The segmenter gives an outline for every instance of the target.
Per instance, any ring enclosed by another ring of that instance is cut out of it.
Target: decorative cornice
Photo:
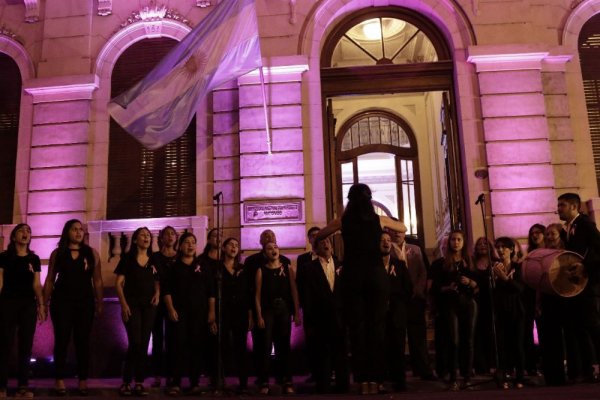
[[[25,22],[31,23],[38,22],[39,20],[39,1],[37,0],[24,0],[25,8]]]
[[[180,22],[191,27],[190,21],[183,16],[176,10],[172,9],[168,9],[164,6],[153,5],[149,7],[145,7],[141,10],[132,12],[130,16],[120,25],[120,30],[130,25],[138,22],[151,23],[159,22],[166,19]]]
[[[107,16],[112,14],[112,5],[113,1],[111,0],[98,0],[98,4],[97,15],[102,16]]]

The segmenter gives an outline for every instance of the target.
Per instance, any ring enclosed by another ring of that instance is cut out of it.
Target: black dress
[[[87,380],[90,357],[90,338],[94,312],[94,290],[92,281],[95,265],[95,259],[91,248],[84,246],[79,249],[77,257],[73,258],[70,250],[57,250],[54,267],[57,275],[51,299],[50,311],[53,324],[55,339],[54,351],[55,373],[56,379],[65,379],[65,373],[68,345],[72,334],[77,356],[77,375],[80,380]]]
[[[8,376],[8,361],[12,350],[16,331],[18,331],[18,354],[17,377],[19,387],[27,387],[29,378],[30,362],[34,336],[36,328],[36,316],[37,312],[35,295],[33,288],[34,274],[41,271],[41,265],[39,257],[32,253],[26,256],[21,256],[5,251],[0,254],[0,268],[3,272],[3,287],[0,293],[0,390],[6,389]]]
[[[151,303],[155,292],[155,284],[159,279],[158,272],[151,258],[145,266],[139,265],[135,256],[125,255],[120,261],[114,273],[125,277],[124,296],[131,312],[128,322],[124,322],[128,338],[128,348],[123,373],[123,381],[129,384],[134,377],[136,383],[142,383],[145,377],[147,353],[151,332],[154,322],[156,307]]]
[[[164,290],[164,295],[170,295],[175,309],[178,315],[178,321],[169,323],[168,328],[172,333],[175,341],[172,386],[181,386],[181,378],[187,365],[190,384],[193,388],[199,384],[201,366],[206,360],[206,355],[203,350],[205,346],[208,333],[208,320],[209,298],[214,297],[214,278],[210,272],[196,261],[188,265],[179,260],[173,265],[168,276]]]
[[[275,372],[277,384],[291,384],[290,361],[291,320],[294,310],[291,290],[289,264],[282,264],[279,268],[271,269],[264,266],[260,267],[262,275],[261,298],[261,314],[265,324],[262,348],[263,352],[261,362],[258,369],[257,384],[262,385],[268,384],[270,359],[272,345],[275,350],[275,362],[277,366]]]
[[[342,273],[342,285],[346,320],[349,326],[352,357],[353,377],[356,382],[383,382],[385,374],[384,340],[385,336],[385,319],[389,300],[390,284],[382,260],[379,248],[379,242],[382,231],[380,224],[379,217],[374,213],[366,219],[345,215],[342,219],[342,235],[344,243],[344,257]]]

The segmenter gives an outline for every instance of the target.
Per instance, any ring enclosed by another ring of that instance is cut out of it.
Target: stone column
[[[545,224],[555,221],[556,198],[555,185],[556,179],[551,146],[547,103],[553,101],[545,94],[542,73],[543,60],[548,56],[548,52],[536,52],[522,46],[476,46],[469,49],[469,61],[475,64],[480,88],[485,148],[488,168],[494,231],[495,236],[508,236],[526,239],[529,227],[535,223]]]
[[[258,72],[249,74],[239,79],[239,144],[240,202],[241,213],[240,217],[242,248],[256,250],[260,248],[259,235],[265,229],[271,229],[276,233],[279,246],[288,250],[304,248],[306,228],[304,221],[305,179],[304,172],[302,131],[303,123],[302,90],[302,73],[307,69],[306,60],[300,57],[284,57],[277,59],[273,58],[265,68],[265,85],[268,113],[271,131],[272,153],[268,154],[267,137],[261,85]],[[294,221],[279,221],[260,223],[248,221],[243,212],[245,204],[260,202],[267,204],[277,204],[288,200],[301,201],[301,219]]]
[[[33,96],[33,124],[31,146],[30,176],[28,191],[27,223],[31,225],[34,237],[32,247],[45,260],[55,247],[64,223],[71,218],[76,218],[85,222],[87,191],[86,176],[90,150],[89,146],[90,104],[92,93],[97,87],[97,82],[93,75],[82,75],[51,78],[45,78],[28,81],[24,89],[29,94]]]

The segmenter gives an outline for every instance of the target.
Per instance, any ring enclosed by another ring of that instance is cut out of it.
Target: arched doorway
[[[324,140],[327,174],[329,217],[340,216],[343,209],[344,190],[351,180],[362,179],[359,165],[361,161],[380,167],[378,180],[394,178],[396,191],[396,215],[410,226],[413,239],[424,245],[426,235],[432,244],[451,228],[463,228],[465,216],[455,111],[452,106],[454,95],[454,68],[452,58],[444,37],[432,23],[418,13],[401,7],[382,7],[363,10],[342,20],[327,38],[321,54],[321,84],[324,109]],[[413,136],[414,144],[407,148],[391,144],[373,143],[343,151],[348,124],[353,125],[352,118],[367,117],[368,113],[387,116],[386,121],[393,121]],[[386,151],[382,151],[382,146],[389,146]],[[407,172],[412,168],[412,175]]]
[[[373,201],[376,211],[381,215],[385,215],[405,221],[408,229],[407,235],[418,237],[421,209],[416,206],[422,202],[417,197],[419,193],[418,162],[417,144],[411,128],[404,120],[393,114],[380,110],[360,112],[344,124],[338,133],[336,142],[337,184],[339,197],[336,201],[346,206],[349,187],[358,182],[369,184],[373,192]]]

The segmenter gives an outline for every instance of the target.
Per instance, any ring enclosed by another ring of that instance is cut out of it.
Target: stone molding
[[[69,76],[45,78],[41,78],[27,81],[24,86],[25,92],[33,96],[33,104],[42,103],[75,100],[92,100],[92,94],[99,86],[99,80],[97,76],[93,75],[78,75],[74,76]]]

